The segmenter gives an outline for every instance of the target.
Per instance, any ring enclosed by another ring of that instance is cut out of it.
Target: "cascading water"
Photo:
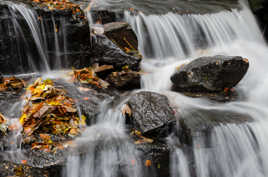
[[[262,36],[250,11],[244,6],[244,11],[235,10],[228,12],[224,11],[216,14],[196,15],[180,15],[171,13],[159,16],[155,15],[149,15],[147,16],[141,13],[134,17],[131,17],[129,13],[125,13],[126,19],[132,26],[138,36],[139,48],[145,58],[157,58],[164,59],[168,57],[175,57],[179,59],[184,59],[189,56],[200,55],[198,48],[199,49],[204,49],[219,46],[223,46],[235,40],[233,39],[245,39],[256,42],[263,41]]]
[[[63,176],[72,177],[115,177],[119,176],[130,177],[139,177],[143,175],[141,169],[139,155],[135,147],[130,141],[128,137],[125,132],[124,126],[124,118],[119,106],[114,108],[112,107],[108,107],[108,103],[104,102],[101,107],[102,113],[98,116],[96,124],[87,128],[84,132],[82,136],[76,140],[76,144],[82,149],[78,155],[73,155],[68,158],[67,166],[65,172]],[[85,153],[81,155],[81,151]]]
[[[235,112],[246,113],[255,119],[255,122],[241,125],[222,125],[214,128],[209,139],[209,145],[204,138],[193,138],[193,148],[190,155],[184,152],[183,148],[177,146],[178,137],[174,136],[170,137],[170,143],[174,148],[171,158],[171,177],[188,177],[192,176],[203,177],[268,177],[268,151],[267,142],[268,132],[266,128],[268,124],[266,107],[268,106],[266,90],[267,81],[262,79],[268,74],[266,70],[267,66],[268,50],[252,14],[244,4],[242,10],[223,11],[215,14],[197,15],[181,15],[170,13],[163,15],[151,15],[147,16],[142,13],[135,16],[125,13],[126,21],[130,23],[138,36],[139,44],[139,49],[145,58],[142,65],[143,70],[150,73],[142,77],[142,89],[158,91],[168,96],[172,104],[178,107],[178,112],[197,107],[204,110],[231,110]],[[143,170],[139,154],[125,132],[121,105],[114,107],[105,102],[100,108],[102,113],[98,116],[96,124],[86,128],[82,136],[76,139],[75,143],[81,151],[72,153],[69,158],[65,169],[64,176],[73,177],[133,177],[152,176],[152,174],[146,174]],[[185,97],[177,93],[169,91],[171,86],[170,77],[174,72],[176,67],[197,57],[215,55],[217,54],[242,56],[248,58],[250,62],[250,68],[248,73],[237,89],[246,95],[244,100],[222,104],[216,104],[203,99],[194,99]],[[18,14],[24,18],[33,38],[42,62],[35,62],[33,56],[28,55],[28,64],[36,71],[42,67],[49,71],[48,52],[48,43],[53,43],[56,51],[54,57],[58,60],[52,64],[57,69],[66,62],[60,63],[61,50],[66,54],[67,48],[64,23],[59,25],[63,28],[58,31],[57,21],[52,17],[54,36],[52,42],[46,40],[46,24],[42,20],[39,24],[37,15],[31,10],[21,5],[12,3],[8,5],[14,16]],[[24,49],[29,48],[18,20],[12,20],[17,33],[25,44]],[[95,25],[88,11],[89,26]],[[20,107],[19,103],[13,107]],[[22,159],[20,156],[15,159]],[[14,111],[10,110],[10,114]]]
[[[63,16],[58,17],[53,15],[50,17],[43,17],[34,10],[24,4],[8,2],[2,2],[8,6],[9,12],[12,16],[12,27],[10,28],[11,34],[14,29],[16,40],[16,47],[20,58],[16,59],[21,61],[17,64],[21,67],[20,72],[47,72],[51,70],[66,68],[69,65],[67,56],[68,50],[67,38],[66,33],[66,20]],[[51,32],[53,35],[52,37]]]
[[[25,20],[30,30],[37,48],[38,52],[40,56],[41,62],[38,62],[41,65],[38,67],[48,71],[49,69],[48,61],[47,57],[43,40],[41,33],[41,29],[39,28],[39,24],[37,20],[38,18],[37,14],[35,14],[35,12],[28,8],[23,5],[19,4],[12,3],[8,3],[8,4],[10,8],[14,13],[18,12]],[[19,29],[22,27],[16,25],[19,25],[19,21],[14,23],[15,27],[15,29]],[[35,66],[33,66],[33,68],[38,68]],[[32,62],[32,63],[36,63],[37,62]],[[25,34],[20,34],[23,35]]]
[[[210,144],[208,146],[206,140],[194,137],[193,142],[193,154],[189,155],[179,148],[175,149],[171,156],[171,171],[172,177],[187,177],[191,176],[206,177],[249,177],[256,176],[261,177],[268,176],[267,169],[268,165],[267,160],[267,128],[268,124],[266,107],[268,106],[266,90],[267,83],[264,79],[267,74],[266,68],[268,67],[267,57],[268,49],[260,31],[254,18],[246,5],[243,5],[243,10],[204,15],[182,15],[168,14],[159,16],[153,15],[146,16],[140,13],[138,16],[134,17],[126,13],[126,20],[132,25],[139,39],[140,49],[144,56],[150,58],[163,59],[161,60],[144,60],[142,68],[146,71],[152,72],[150,74],[143,76],[143,88],[149,90],[157,90],[167,95],[176,106],[180,112],[184,109],[190,109],[197,107],[206,110],[231,110],[237,112],[250,114],[256,121],[253,123],[238,125],[224,125],[214,128],[209,139]],[[202,56],[212,56],[219,54],[237,56],[242,56],[248,58],[250,63],[250,70],[237,89],[247,97],[244,101],[240,101],[222,104],[217,104],[201,99],[193,100],[173,92],[166,92],[170,89],[171,83],[169,80],[170,76],[175,72],[175,67],[194,58]],[[177,138],[172,137],[170,142],[177,141]],[[159,66],[164,64],[164,68]]]

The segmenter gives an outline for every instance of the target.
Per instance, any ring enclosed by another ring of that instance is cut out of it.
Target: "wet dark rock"
[[[193,144],[193,139],[197,140],[200,139],[204,139],[205,141],[205,146],[210,146],[210,139],[212,132],[215,127],[233,124],[239,125],[248,123],[253,122],[253,118],[249,115],[244,113],[240,113],[232,111],[225,110],[209,109],[208,110],[199,108],[193,108],[185,110],[184,111],[180,113],[178,118],[179,122],[178,132],[178,136],[182,144],[192,146]]]
[[[91,61],[90,59],[91,64],[98,63],[101,65],[113,65],[115,69],[121,71],[124,66],[126,66],[130,69],[134,71],[139,71],[140,69],[140,65],[141,59],[138,58],[127,54],[119,48],[105,36],[101,35],[96,35],[92,40],[93,43],[91,51]]]
[[[248,70],[249,64],[248,60],[238,56],[233,57],[225,56],[215,56],[211,57],[202,57],[195,60],[178,68],[178,71],[171,77],[171,81],[173,82],[175,90],[179,91],[200,92],[219,92],[235,87],[244,76]]]
[[[142,91],[131,96],[127,102],[131,110],[131,116],[127,120],[127,124],[129,124],[131,128],[140,131],[144,136],[149,137],[166,137],[170,132],[172,124],[175,120],[174,112],[170,106],[167,97],[153,92],[148,92]]]
[[[122,13],[117,13],[110,11],[98,9],[99,10],[90,10],[91,14],[92,14],[92,18],[95,22],[99,22],[100,23],[105,24],[118,21],[118,20],[122,20],[124,18],[124,14],[121,12]]]

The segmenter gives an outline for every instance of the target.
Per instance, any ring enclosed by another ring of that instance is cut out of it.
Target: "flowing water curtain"
[[[29,66],[30,68],[28,69],[36,69],[45,71],[49,71],[49,67],[47,54],[46,54],[44,42],[45,38],[42,37],[42,33],[38,19],[38,17],[37,13],[26,6],[27,5],[21,4],[17,4],[9,2],[6,4],[8,5],[10,10],[14,12],[12,13],[20,16],[15,16],[15,19],[21,19],[18,17],[22,17],[25,21],[30,31],[36,47],[40,58],[30,58],[33,60],[28,64],[34,64],[34,66]],[[20,24],[18,20],[17,22],[13,23],[17,26],[14,28],[19,29],[19,28],[23,29],[23,26],[20,26]],[[22,35],[22,37],[27,44],[27,40],[25,37],[24,31],[21,30],[19,34],[20,35]],[[25,46],[18,45],[18,49]],[[32,51],[32,48],[27,49]],[[30,52],[31,51],[27,52],[30,53]],[[35,56],[34,56],[32,57],[37,57]]]
[[[202,15],[192,15],[182,16],[173,14],[169,14],[161,16],[147,16],[140,14],[136,17],[126,13],[126,19],[132,26],[138,36],[141,51],[145,57],[166,59],[170,56],[180,59],[205,55],[226,54],[224,55],[243,56],[248,57],[250,64],[250,69],[247,76],[243,80],[236,89],[241,93],[245,94],[246,100],[231,103],[218,105],[214,103],[206,105],[204,100],[200,100],[190,104],[207,109],[224,110],[232,110],[238,112],[250,114],[257,122],[243,125],[224,125],[217,127],[212,131],[209,145],[205,139],[194,139],[193,160],[191,154],[188,154],[179,147],[172,153],[171,160],[171,171],[172,177],[188,177],[193,175],[200,177],[250,177],[254,176],[263,177],[267,176],[267,137],[268,135],[265,126],[267,126],[267,111],[265,111],[268,104],[265,90],[267,83],[262,78],[266,76],[268,72],[264,69],[268,66],[266,59],[268,50],[257,24],[250,10],[244,5],[242,10],[233,10],[230,12],[221,12],[216,14]],[[155,69],[151,75],[146,75],[147,85],[145,88],[155,88],[154,73],[158,72],[158,79],[168,80],[171,76],[167,74],[169,67],[159,69]],[[165,43],[172,43],[177,40],[170,41],[169,35],[176,33],[172,38],[181,39],[181,36],[186,35],[187,40],[179,41],[178,39],[173,51]],[[191,102],[181,96],[172,96],[171,100],[180,99],[178,107],[183,108],[181,104]],[[188,46],[189,52],[185,51],[182,46]],[[201,39],[195,36],[197,33],[200,38],[198,31],[201,31]],[[183,50],[183,53],[175,53]],[[168,26],[166,29],[161,26]],[[167,17],[174,19],[171,21]],[[146,65],[151,63],[145,62]],[[176,23],[180,25],[172,25]]]
[[[264,44],[264,41],[260,33],[255,20],[249,9],[244,4],[242,11],[235,9],[231,11],[223,11],[215,14],[193,15],[181,15],[170,13],[163,15],[146,15],[140,12],[137,16],[133,16],[126,12],[125,17],[126,21],[130,23],[138,36],[139,45],[139,49],[146,58],[153,58],[164,59],[168,57],[175,57],[181,60],[191,56],[197,56],[202,55],[202,51],[209,48],[217,46],[223,46],[235,40],[242,40],[240,39],[255,41],[255,42],[260,41]],[[255,34],[251,32],[255,30]]]
[[[69,177],[116,177],[120,176],[131,177],[139,177],[143,176],[142,170],[140,156],[136,149],[134,144],[130,142],[129,138],[125,132],[124,125],[124,118],[120,109],[120,105],[116,108],[110,108],[108,104],[110,102],[104,102],[101,107],[102,113],[98,116],[98,120],[96,124],[88,127],[83,133],[81,137],[76,140],[76,144],[80,147],[78,154],[82,153],[82,155],[72,155],[68,158],[67,166],[63,174]]]
[[[12,21],[16,37],[17,46],[17,50],[20,56],[20,62],[23,68],[23,72],[44,71],[50,71],[50,69],[58,69],[65,68],[69,66],[68,59],[68,50],[67,33],[68,27],[66,19],[62,16],[52,15],[48,17],[39,16],[36,11],[24,4],[15,3],[9,2],[5,2],[8,6],[10,12],[12,16]],[[27,58],[27,62],[24,62],[25,58]]]

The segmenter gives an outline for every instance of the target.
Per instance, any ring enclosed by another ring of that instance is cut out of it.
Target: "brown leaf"
[[[6,118],[0,113],[0,124],[2,124],[6,122]]]

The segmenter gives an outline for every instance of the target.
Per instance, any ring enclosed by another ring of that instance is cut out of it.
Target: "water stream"
[[[9,12],[12,16],[12,23],[13,27],[10,28],[10,34],[14,29],[16,39],[17,43],[16,47],[19,54],[20,66],[23,73],[32,72],[48,72],[51,70],[66,68],[68,66],[68,62],[67,58],[68,48],[66,32],[66,20],[62,17],[54,17],[52,14],[51,17],[43,17],[34,10],[24,4],[9,2],[4,1],[3,3],[7,5],[9,9]],[[51,32],[53,35],[52,37]]]
[[[237,112],[250,114],[257,122],[241,125],[224,125],[214,128],[209,142],[211,143],[208,148],[204,139],[196,138],[193,139],[193,156],[186,153],[180,148],[176,149],[171,156],[171,171],[172,177],[187,177],[191,176],[204,177],[253,177],[251,176],[263,177],[268,176],[267,169],[267,157],[268,153],[267,140],[267,129],[268,125],[266,108],[268,104],[266,91],[267,83],[266,79],[268,65],[267,58],[268,49],[256,22],[253,16],[245,4],[242,11],[222,12],[216,14],[202,15],[186,15],[182,16],[174,14],[168,14],[160,16],[139,14],[137,17],[133,17],[126,13],[126,19],[134,28],[140,43],[140,51],[146,56],[153,59],[143,61],[143,69],[151,73],[143,77],[143,87],[147,90],[155,90],[167,95],[174,104],[179,108],[178,111],[190,109],[196,107],[206,110],[231,110]],[[242,56],[249,59],[250,64],[250,68],[247,75],[238,86],[238,90],[246,95],[246,100],[223,104],[216,104],[204,99],[190,99],[176,93],[168,91],[171,85],[169,78],[174,72],[176,66],[201,56],[212,56],[219,54],[237,56]],[[173,141],[178,141],[173,136]]]
[[[197,108],[205,110],[225,110],[248,114],[254,118],[254,122],[240,125],[223,125],[213,128],[208,146],[203,138],[194,138],[192,154],[186,153],[183,148],[177,146],[178,137],[174,136],[168,138],[170,145],[175,148],[170,157],[171,163],[170,173],[172,177],[268,177],[268,121],[267,117],[268,95],[266,89],[268,83],[265,79],[268,75],[268,48],[252,14],[245,4],[242,10],[225,11],[214,14],[200,15],[181,15],[170,13],[162,15],[146,15],[140,12],[136,17],[125,12],[125,20],[131,24],[138,37],[139,49],[144,57],[141,68],[148,74],[142,75],[142,90],[156,91],[166,95],[172,104],[181,112],[193,108]],[[67,166],[64,170],[64,176],[71,177],[144,177],[153,175],[144,171],[140,156],[125,131],[122,112],[122,104],[111,106],[108,99],[100,107],[102,113],[98,116],[96,124],[86,128],[82,136],[76,139],[76,143],[80,146],[84,154],[71,155],[68,159]],[[184,63],[201,56],[212,56],[218,54],[237,56],[242,56],[249,59],[250,67],[246,77],[241,81],[236,89],[246,96],[244,100],[221,104],[213,103],[205,99],[195,99],[170,91],[171,84],[170,77],[175,71],[176,67]],[[13,15],[20,14],[25,20],[33,37],[41,62],[36,62],[32,55],[28,55],[27,60],[31,69],[35,71],[40,70],[50,71],[48,52],[48,42],[46,38],[47,27],[45,23],[37,21],[37,14],[28,8],[19,4],[11,3],[9,7]],[[66,36],[64,30],[64,23],[61,19],[60,25],[62,28],[58,31],[57,21],[52,17],[53,22],[55,57],[56,61],[52,63],[55,69],[60,69],[67,60],[65,55],[65,61],[61,63],[61,53],[67,51]],[[16,33],[25,44],[24,49],[29,48],[18,21],[14,20],[13,23]],[[87,14],[90,26],[95,25],[89,12]],[[51,72],[43,77],[55,76]],[[14,108],[18,107],[22,103],[18,103]]]
[[[48,61],[43,40],[41,33],[41,29],[39,28],[39,24],[36,12],[24,6],[24,5],[12,3],[8,3],[9,6],[12,11],[14,11],[14,13],[19,12],[19,13],[25,20],[30,30],[37,48],[38,52],[40,56],[41,62],[39,63],[42,67],[40,68],[41,70],[44,69],[49,72],[49,68]],[[15,26],[15,29],[19,29],[22,27],[20,26]],[[18,22],[14,24],[18,25],[20,23]]]

